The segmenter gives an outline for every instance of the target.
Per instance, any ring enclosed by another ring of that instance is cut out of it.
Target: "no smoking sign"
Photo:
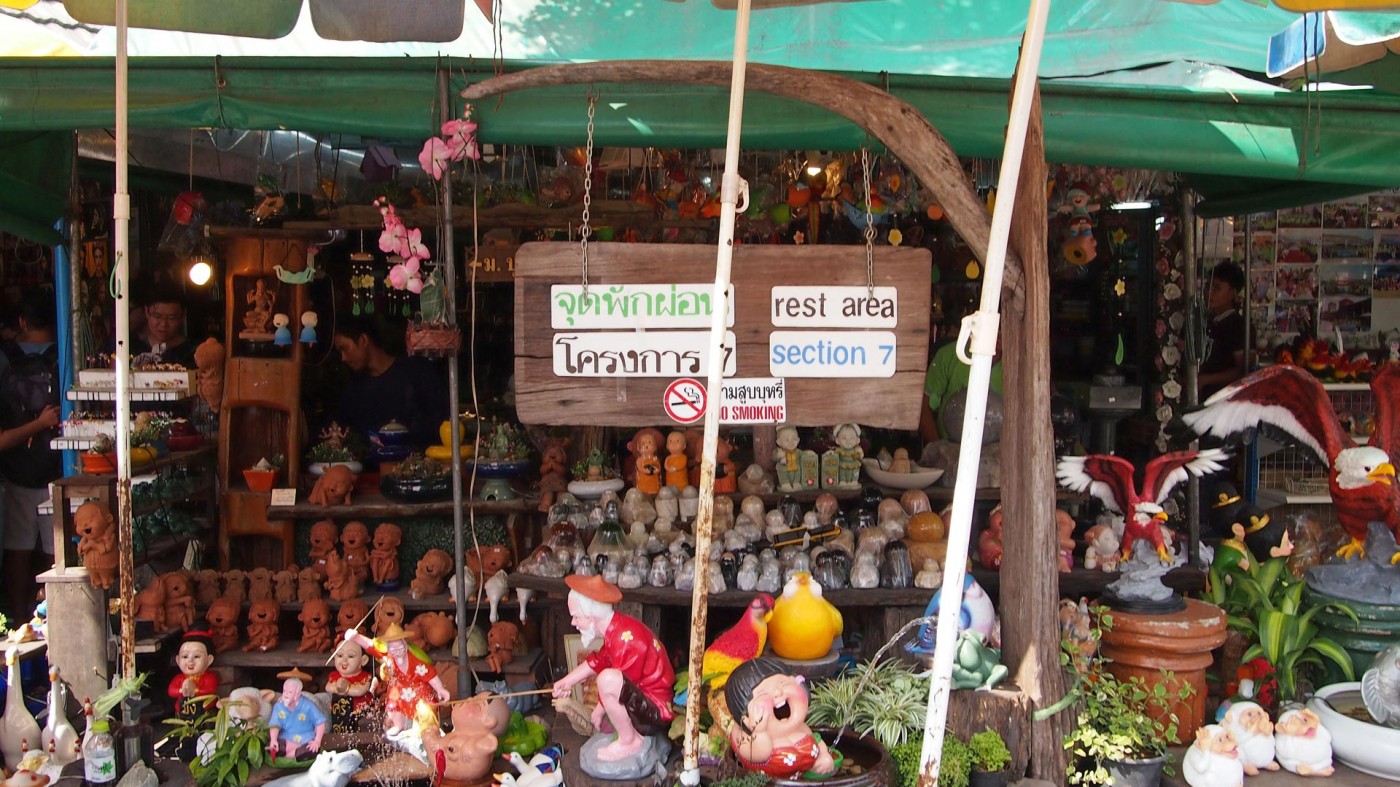
[[[663,395],[663,407],[667,415],[676,422],[684,425],[696,423],[704,418],[707,405],[707,392],[704,384],[692,378],[681,378],[668,385]]]

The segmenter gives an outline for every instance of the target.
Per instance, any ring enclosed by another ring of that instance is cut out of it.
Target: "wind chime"
[[[374,275],[374,256],[364,250],[364,236],[361,230],[360,237],[360,250],[350,254],[351,270],[350,284],[352,292],[352,314],[356,316],[375,313],[376,279]]]

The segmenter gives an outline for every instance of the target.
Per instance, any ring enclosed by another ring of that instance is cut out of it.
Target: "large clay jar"
[[[857,735],[852,729],[847,729],[840,739],[839,749],[844,761],[834,776],[816,782],[805,779],[772,779],[770,783],[774,787],[809,787],[814,784],[819,784],[823,787],[886,787],[900,783],[898,772],[894,761],[884,746],[872,737]],[[821,728],[813,730],[829,743],[836,740],[837,730]]]
[[[1219,607],[1194,599],[1186,599],[1186,609],[1172,614],[1141,614],[1112,610],[1113,627],[1103,634],[1100,651],[1110,662],[1107,669],[1122,681],[1140,675],[1150,688],[1163,681],[1162,669],[1174,673],[1165,683],[1168,697],[1176,697],[1182,685],[1194,687],[1191,698],[1177,701],[1160,711],[1159,718],[1175,712],[1179,722],[1176,743],[1184,745],[1193,741],[1197,729],[1204,723],[1206,691],[1204,670],[1213,663],[1212,651],[1222,644],[1226,637],[1226,615]]]

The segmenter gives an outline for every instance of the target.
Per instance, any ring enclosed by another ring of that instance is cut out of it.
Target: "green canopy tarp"
[[[63,240],[54,225],[64,215],[67,204],[74,156],[73,134],[69,131],[0,132],[0,184],[0,230],[34,242],[53,245]]]

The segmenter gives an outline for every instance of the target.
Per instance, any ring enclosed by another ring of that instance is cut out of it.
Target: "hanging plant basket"
[[[457,353],[461,343],[461,334],[458,326],[434,322],[418,322],[410,321],[406,329],[405,342],[407,352],[411,355],[437,358],[448,357]]]

